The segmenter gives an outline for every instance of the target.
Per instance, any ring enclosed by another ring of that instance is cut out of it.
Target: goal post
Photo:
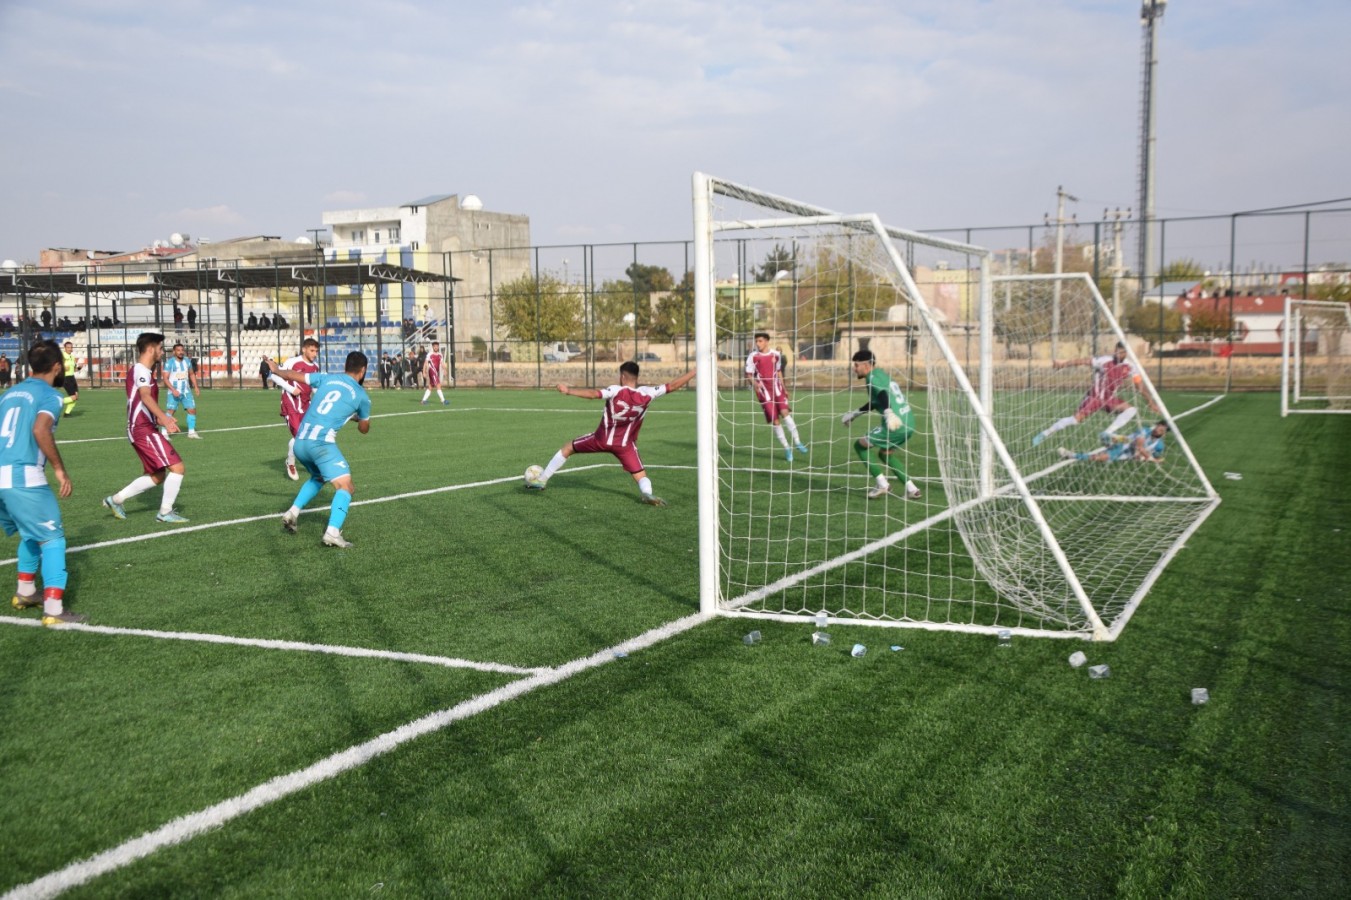
[[[1154,424],[1136,414],[1116,425],[1121,441],[1104,446],[1097,437],[1109,421],[1078,427],[1070,441],[1083,458],[1066,459],[1034,435],[1075,411],[1090,379],[1087,361],[1127,341],[1091,281],[1083,276],[1012,281],[993,277],[987,249],[886,225],[874,214],[848,215],[697,173],[693,178],[700,513],[701,608],[705,613],[797,621],[825,615],[833,622],[1100,639],[1114,639],[1166,562],[1219,501],[1141,369],[1138,401],[1168,422],[1167,451],[1159,460],[1135,461],[1134,437]],[[756,333],[769,335],[768,353],[782,357],[786,404],[765,403],[763,357],[752,354]],[[871,408],[875,392],[903,414],[892,421]],[[1055,367],[1051,347],[1083,356],[1074,366]],[[1131,450],[1131,462],[1098,462],[1121,457],[1121,445]]]
[[[1281,413],[1283,417],[1293,413],[1351,413],[1351,303],[1286,298],[1281,329],[1282,356],[1281,379]]]

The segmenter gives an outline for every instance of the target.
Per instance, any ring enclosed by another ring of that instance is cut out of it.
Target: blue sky
[[[917,228],[1031,223],[1053,208],[1058,184],[1077,195],[1080,219],[1096,219],[1105,207],[1135,207],[1141,32],[1134,0],[888,0],[824,3],[805,0],[453,2],[108,2],[81,0],[0,0],[0,256],[32,261],[45,246],[134,250],[177,231],[215,239],[259,233],[292,238],[320,224],[324,209],[394,205],[435,193],[477,193],[490,210],[528,214],[536,244],[683,239],[690,234],[689,173],[699,170],[835,209],[879,213],[890,223]],[[1160,29],[1157,208],[1161,217],[1217,213],[1351,196],[1345,157],[1351,142],[1350,3],[1340,0],[1171,0]]]

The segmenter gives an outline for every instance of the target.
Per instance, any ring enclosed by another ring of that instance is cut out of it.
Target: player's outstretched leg
[[[890,452],[878,451],[882,460],[896,477],[905,484],[905,494],[908,499],[920,499],[921,491],[909,478],[898,457],[899,451],[894,450]]]

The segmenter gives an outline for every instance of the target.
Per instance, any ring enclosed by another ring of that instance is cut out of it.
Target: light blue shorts
[[[309,472],[326,482],[330,482],[339,477],[351,475],[350,467],[336,443],[307,440],[297,440],[294,447],[296,460],[304,465]]]
[[[18,532],[23,538],[41,543],[64,536],[61,514],[55,493],[50,486],[0,489],[0,527],[8,537]]]
[[[191,410],[195,411],[195,401],[193,392],[190,387],[181,391],[181,398],[177,398],[169,391],[167,402],[164,407],[166,412],[172,412],[176,410],[180,404],[187,410]]]

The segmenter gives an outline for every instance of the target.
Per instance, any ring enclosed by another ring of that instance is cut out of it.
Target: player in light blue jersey
[[[63,398],[57,389],[63,384],[64,367],[62,350],[55,341],[39,341],[27,353],[31,376],[7,391],[0,402],[0,527],[7,536],[19,533],[18,582],[12,605],[19,610],[43,606],[43,625],[52,626],[87,621],[84,615],[64,611],[64,593],[67,582],[65,535],[56,495],[46,480],[46,464],[50,460],[61,498],[70,497],[73,488],[53,436],[62,414]],[[44,591],[37,594],[36,576],[40,566]]]
[[[1075,452],[1059,447],[1059,453],[1062,458],[1079,461],[1112,462],[1140,461],[1161,464],[1166,450],[1165,437],[1170,428],[1167,422],[1161,420],[1151,427],[1142,428],[1129,435],[1103,435],[1104,449],[1092,452]]]
[[[294,445],[296,458],[311,474],[282,518],[283,528],[290,533],[296,533],[299,513],[320,491],[326,481],[336,488],[327,527],[322,538],[323,545],[344,548],[353,546],[340,534],[355,491],[349,465],[336,444],[336,433],[351,419],[357,420],[359,433],[367,434],[372,402],[362,386],[368,365],[367,357],[358,350],[347,355],[344,374],[300,373],[281,368],[274,360],[264,358],[272,374],[284,380],[307,384],[312,389],[309,406],[301,422]]]
[[[177,342],[172,349],[172,355],[164,360],[162,377],[169,394],[164,410],[172,419],[177,409],[180,404],[185,408],[189,439],[200,439],[196,429],[196,417],[195,394],[199,390],[193,361],[186,356],[184,345]],[[161,431],[167,438],[167,433]]]

